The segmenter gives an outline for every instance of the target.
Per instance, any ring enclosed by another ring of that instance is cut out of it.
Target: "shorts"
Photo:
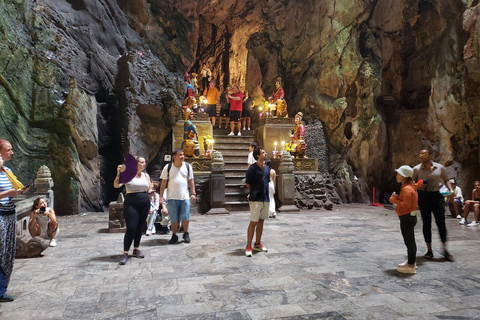
[[[232,111],[234,110],[230,111],[230,121],[233,122],[239,122],[241,117],[241,111]]]
[[[456,198],[453,199],[453,200],[458,203],[459,207],[462,207],[463,205],[462,201],[460,199]],[[453,206],[453,202],[448,202],[448,204],[447,202],[448,206]]]
[[[230,109],[228,108],[221,108],[220,111],[220,117],[229,117],[230,113]]]
[[[254,222],[258,222],[260,220],[258,219],[267,220],[268,218],[269,206],[269,202],[257,201],[253,201],[249,202],[249,204],[251,217],[250,215],[250,221]]]
[[[184,221],[188,221],[190,217],[190,199],[182,200],[168,199],[167,204],[168,215],[169,215],[171,223],[176,223],[181,220]]]
[[[243,118],[248,117],[252,116],[251,115],[250,110],[249,108],[245,108],[243,109],[242,110],[242,116]]]
[[[214,104],[207,104],[206,107],[205,112],[209,115],[207,116],[214,117],[216,116],[216,105]]]

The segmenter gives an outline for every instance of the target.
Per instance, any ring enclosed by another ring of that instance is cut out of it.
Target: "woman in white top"
[[[270,169],[269,193],[269,217],[276,218],[276,213],[275,200],[274,196],[276,187],[276,173],[274,169],[272,169],[272,163],[269,159],[266,163],[266,164]]]
[[[129,182],[125,184],[126,190],[126,195],[124,203],[123,212],[126,226],[126,230],[124,238],[124,251],[119,263],[120,265],[124,265],[128,259],[128,252],[133,241],[134,246],[133,255],[138,258],[144,258],[143,253],[138,249],[146,220],[150,207],[150,202],[147,191],[148,191],[150,184],[150,176],[142,171],[146,168],[146,162],[144,157],[138,157],[137,160],[138,168],[135,177]],[[114,181],[114,188],[121,188],[124,184],[119,183],[119,174],[123,171],[123,166],[119,165],[117,168],[117,175]]]
[[[32,207],[28,226],[31,236],[34,237],[40,236],[43,238],[50,239],[49,245],[54,248],[57,244],[55,238],[58,233],[58,223],[55,212],[53,208],[47,207],[47,203],[46,198],[40,197],[35,199]]]

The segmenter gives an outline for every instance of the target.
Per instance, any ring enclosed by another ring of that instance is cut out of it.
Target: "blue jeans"
[[[1,267],[0,268],[0,296],[1,296],[6,293],[8,284],[8,280],[6,276]]]
[[[168,199],[167,204],[167,208],[171,223],[176,223],[181,220],[184,221],[188,221],[190,217],[190,199],[182,200]]]

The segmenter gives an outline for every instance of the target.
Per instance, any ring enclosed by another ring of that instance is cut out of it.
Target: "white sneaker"
[[[251,246],[247,246],[245,250],[245,253],[246,257],[252,257],[252,250]]]
[[[231,132],[227,135],[230,136],[234,136],[234,134],[235,133]]]
[[[248,130],[251,130],[250,126],[249,128],[248,126]]]
[[[469,227],[476,226],[480,225],[479,224],[479,222],[475,221],[473,221],[469,224],[468,225]]]
[[[408,265],[403,266],[399,266],[397,269],[397,271],[401,273],[414,274],[416,273],[416,266],[411,266],[407,264]]]
[[[243,130],[246,130],[245,126],[244,128],[243,126]]]
[[[241,136],[241,132],[238,132],[237,136]]]
[[[398,267],[404,267],[408,265],[408,260],[405,261],[405,262],[398,264]],[[414,265],[416,269],[417,267],[416,262]]]
[[[460,222],[458,223],[462,225],[463,225],[467,224],[467,222],[465,218],[461,218]]]
[[[456,215],[458,216],[455,218],[460,219],[463,217],[461,215]]]
[[[50,247],[54,247],[57,246],[57,243],[55,239],[51,239],[49,245]]]

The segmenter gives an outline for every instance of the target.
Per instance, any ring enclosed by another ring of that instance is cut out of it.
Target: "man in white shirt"
[[[448,203],[449,207],[452,217],[457,217],[455,218],[462,219],[461,210],[463,206],[463,201],[464,201],[462,192],[460,187],[458,187],[456,181],[453,179],[449,180],[452,186],[453,190],[448,196]]]
[[[164,215],[169,215],[171,223],[172,237],[168,244],[174,244],[178,242],[178,237],[176,234],[178,230],[179,221],[182,221],[184,232],[183,236],[184,242],[189,243],[190,239],[188,230],[190,214],[190,203],[196,201],[196,197],[193,170],[190,164],[184,161],[185,157],[183,149],[175,149],[172,154],[173,161],[164,167],[161,176],[162,182],[160,192],[160,203],[164,202],[163,195],[166,188],[167,190],[167,210],[164,210]],[[192,195],[189,194],[189,188]]]
[[[253,156],[253,150],[257,147],[257,143],[255,142],[251,142],[249,146],[249,153],[247,163],[247,168],[249,168],[252,164],[256,163],[256,161]]]

